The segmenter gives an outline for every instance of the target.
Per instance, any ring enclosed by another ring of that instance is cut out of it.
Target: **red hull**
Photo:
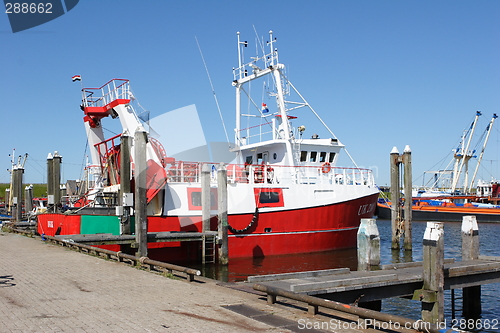
[[[252,227],[245,232],[241,234],[229,232],[229,254],[230,258],[243,257],[259,257],[273,255],[316,252],[355,247],[357,230],[361,218],[371,218],[374,214],[378,194],[370,196],[336,204],[292,210],[261,212]],[[148,232],[175,231],[201,231],[201,216],[182,217],[172,216],[149,216],[148,221]],[[56,214],[43,214],[38,216],[38,231],[52,237],[60,226],[61,235],[79,233],[79,216]],[[198,255],[196,250],[200,244],[182,244],[177,243],[152,243],[147,246],[152,249],[161,247],[168,252],[172,251],[170,258],[183,259],[192,259]],[[244,229],[252,220],[255,214],[232,215],[228,217],[229,224],[235,229]],[[211,221],[211,230],[217,230],[217,218],[213,217]],[[49,228],[48,221],[53,221],[53,226]]]

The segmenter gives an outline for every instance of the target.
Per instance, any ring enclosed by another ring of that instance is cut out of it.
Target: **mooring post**
[[[61,199],[60,182],[61,184],[61,167],[62,157],[56,150],[54,153],[52,162],[53,162],[53,184],[54,206],[54,212],[57,212],[58,210]]]
[[[398,250],[400,246],[400,236],[398,230],[400,220],[401,216],[400,195],[400,189],[399,170],[400,158],[398,148],[394,146],[390,154],[390,176],[391,184],[390,188],[391,198],[391,226],[392,234],[391,249]]]
[[[54,199],[54,186],[53,165],[53,156],[50,152],[47,157],[47,197],[48,209],[49,211],[53,211]]]
[[[358,267],[358,271],[367,271],[371,269],[380,265],[380,238],[378,229],[376,223],[376,219],[362,219],[358,230],[357,237],[357,245]]]
[[[220,163],[217,176],[218,182],[218,238],[220,242],[218,255],[219,263],[223,265],[227,265],[229,260],[228,257],[228,235],[227,206],[227,171],[224,163]]]
[[[359,227],[357,235],[357,245],[358,267],[358,271],[367,271],[378,268],[380,264],[380,238],[375,219],[361,219],[360,227]],[[382,300],[374,300],[376,301],[364,302],[361,301],[357,304],[361,307],[377,311],[381,311],[382,304]]]
[[[130,140],[131,138],[127,130],[120,136],[120,194],[119,203],[121,207],[120,222],[120,234],[127,235],[131,234],[130,221],[130,209],[133,205],[133,196],[131,192],[131,180],[130,145]]]
[[[13,205],[14,209],[13,212],[13,216],[16,222],[22,222],[22,207],[23,207],[22,203],[23,193],[22,187],[24,168],[15,166],[12,171],[13,173]]]
[[[33,185],[30,185],[25,187],[25,212],[27,216],[33,209]]]
[[[427,222],[427,226],[424,234],[423,245],[423,289],[415,291],[413,299],[421,300],[422,304],[422,320],[428,322],[436,324],[444,322],[444,226],[442,222]]]
[[[135,238],[138,246],[137,257],[147,257],[148,253],[147,244],[147,197],[146,180],[147,165],[146,152],[147,134],[145,130],[142,126],[139,126],[136,131],[134,137],[134,156],[135,168],[134,172],[135,180]]]
[[[4,203],[5,201],[5,207],[7,211],[10,215],[11,211],[10,193],[10,188],[6,188],[5,191],[5,198]]]
[[[476,216],[463,216],[462,225],[462,261],[471,260],[477,260],[479,257],[479,234]],[[463,316],[468,319],[476,319],[480,317],[482,311],[481,302],[481,285],[468,287],[463,288]]]
[[[406,145],[402,158],[402,162],[404,166],[404,249],[407,251],[412,251],[412,190],[412,173],[411,150],[409,146],[410,145]]]
[[[210,177],[210,166],[207,164],[203,164],[201,172],[201,191],[202,214],[202,231],[203,233],[210,230],[210,222],[211,200]],[[206,262],[207,242],[206,237],[204,234],[202,237],[202,263],[205,264]]]

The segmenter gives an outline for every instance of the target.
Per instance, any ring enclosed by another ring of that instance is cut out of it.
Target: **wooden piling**
[[[367,271],[371,269],[380,265],[380,238],[378,229],[376,223],[376,219],[361,219],[360,227],[359,227],[357,235],[357,245],[358,267],[358,271]]]
[[[140,257],[147,257],[148,253],[147,244],[147,194],[146,183],[147,161],[146,152],[147,134],[144,128],[141,126],[137,128],[134,137],[134,158],[135,168],[134,172],[135,182],[135,229],[136,241],[138,245],[137,256]]]
[[[55,150],[53,157],[52,164],[53,162],[53,181],[52,179],[53,184],[54,206],[54,212],[58,212],[58,207],[61,201],[61,192],[60,188],[61,178],[61,168],[62,156],[56,151]]]
[[[202,226],[204,232],[210,230],[210,221],[211,201],[210,178],[210,166],[207,164],[203,164],[201,174],[201,187],[202,193],[201,191],[202,211]]]
[[[420,299],[422,303],[422,320],[436,324],[444,322],[444,224],[441,222],[427,222],[427,226],[424,234],[423,245],[423,289],[415,291],[414,298]]]
[[[127,130],[120,136],[120,202],[119,204],[122,208],[120,219],[120,234],[131,234],[130,223],[130,209],[133,204],[133,198],[131,192],[131,181],[130,183],[131,175],[130,150],[130,136]]]
[[[24,169],[21,167],[16,167],[12,170],[13,174],[13,178],[12,176],[13,182],[12,186],[13,192],[13,217],[16,222],[22,222],[22,207],[23,207],[22,203],[23,193],[22,186]]]
[[[397,148],[394,146],[390,154],[390,174],[391,184],[390,188],[391,198],[391,226],[392,234],[391,249],[398,250],[400,246],[400,236],[398,231],[399,223],[401,217],[400,196],[399,166],[400,162],[399,152]]]
[[[30,185],[25,187],[25,210],[27,216],[33,209],[33,185]]]
[[[402,158],[402,162],[404,166],[404,228],[404,249],[407,251],[412,251],[412,224],[411,226],[412,218],[412,173],[411,150],[408,144],[404,150]]]
[[[360,227],[359,227],[357,235],[357,245],[358,267],[358,271],[367,271],[378,268],[380,264],[380,238],[375,219],[361,219]],[[358,304],[360,307],[377,311],[380,311],[382,307],[382,301],[380,300],[365,302],[361,300]]]
[[[476,216],[463,216],[462,225],[462,261],[471,260],[477,260],[479,257],[479,234]],[[476,319],[480,317],[482,311],[481,300],[481,285],[463,288],[463,316],[468,319]]]
[[[52,207],[50,206],[54,205],[54,186],[53,179],[54,181],[53,172],[53,156],[50,152],[47,157],[47,202],[49,206],[48,210],[52,211]]]
[[[224,163],[220,163],[217,176],[218,182],[218,238],[220,242],[219,246],[218,259],[219,263],[223,265],[227,265],[229,261],[228,256],[228,239],[227,200],[227,171]]]

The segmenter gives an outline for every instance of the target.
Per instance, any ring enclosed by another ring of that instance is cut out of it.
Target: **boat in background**
[[[470,149],[472,138],[481,112],[477,111],[475,118],[468,130],[464,132],[458,148],[454,149],[454,166],[453,170],[427,171],[433,175],[433,185],[429,188],[414,189],[412,196],[412,219],[424,221],[452,221],[461,222],[464,215],[475,215],[478,222],[500,222],[500,206],[498,202],[500,198],[500,185],[496,180],[488,181],[479,180],[474,189],[474,184],[494,122],[498,115],[494,114],[483,135],[484,140],[474,173],[470,181],[468,173],[469,169],[468,164],[469,160],[476,157],[476,151]],[[383,195],[378,201],[377,210],[377,217],[384,219],[391,219],[391,201]],[[463,184],[461,188],[457,186],[462,178]]]
[[[315,135],[304,138],[305,126],[294,127],[292,122],[298,118],[290,113],[308,107],[315,116],[320,118],[286,77],[285,66],[278,61],[278,52],[275,46],[276,41],[270,31],[269,53],[256,56],[248,63],[244,63],[242,48],[248,44],[241,41],[238,33],[238,67],[233,70],[234,76],[233,85],[236,90],[236,111],[235,144],[231,151],[236,155],[234,161],[227,165],[228,191],[229,257],[256,257],[296,253],[305,253],[355,247],[360,219],[373,217],[379,192],[371,170],[355,167],[337,167],[336,163],[344,146],[321,119],[332,137],[322,139]],[[120,222],[127,217],[115,215],[115,209],[130,199],[119,193],[120,178],[120,143],[120,134],[105,141],[101,121],[108,116],[119,119],[123,129],[122,135],[135,133],[143,124],[132,106],[129,80],[114,79],[99,88],[83,89],[83,104],[84,120],[93,164],[87,168],[95,179],[85,195],[63,202],[70,207],[64,214],[38,214],[39,233],[56,235],[111,233],[117,235],[124,233]],[[217,163],[179,160],[167,156],[162,144],[149,136],[147,147],[147,207],[149,232],[202,232],[201,172],[206,164],[211,171],[211,230],[216,230],[217,224]],[[199,243],[187,250],[186,242],[168,243],[148,243],[149,248],[158,247],[172,252],[171,259],[190,252],[196,256],[201,251]],[[277,105],[268,107],[260,93],[258,98],[253,98],[248,87],[253,80],[262,80],[269,77],[267,97]],[[133,170],[134,145],[130,155]],[[243,102],[250,107],[242,111]],[[116,250],[120,245],[106,246]]]

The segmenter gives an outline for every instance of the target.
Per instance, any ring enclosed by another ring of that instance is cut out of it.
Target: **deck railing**
[[[290,166],[262,165],[226,164],[228,183],[271,184],[279,185],[294,184],[322,184],[351,186],[370,185],[374,185],[374,181],[372,171],[368,169],[322,166]],[[211,182],[217,183],[217,174],[218,164],[198,162],[191,162],[177,161],[167,168],[168,182],[175,183],[195,183],[200,182],[200,177],[203,164],[209,164],[211,172]]]

